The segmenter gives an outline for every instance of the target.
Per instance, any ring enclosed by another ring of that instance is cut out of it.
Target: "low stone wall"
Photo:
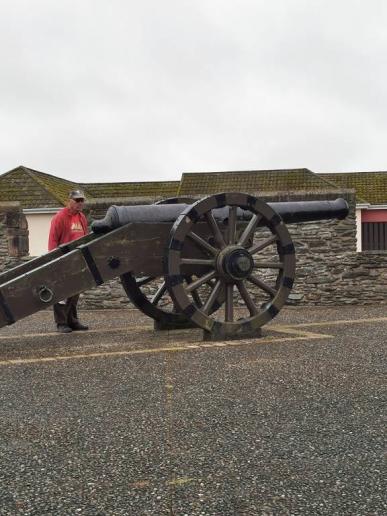
[[[296,250],[296,279],[289,301],[298,305],[329,305],[387,303],[387,252],[369,252],[357,253],[356,245],[355,196],[353,191],[340,191],[302,192],[281,194],[275,193],[253,194],[269,202],[332,199],[340,196],[346,198],[351,208],[349,217],[341,221],[322,221],[288,225]],[[28,231],[26,221],[18,203],[2,203],[0,207],[0,271],[10,268],[29,258],[27,243]],[[111,309],[131,306],[119,280],[114,280],[81,294],[80,308],[89,309]],[[104,215],[111,202],[108,201],[88,206],[88,219],[100,218]],[[149,204],[156,199],[141,199],[141,203]],[[158,285],[153,285],[153,294]],[[138,205],[139,200],[133,202]]]
[[[306,200],[333,199],[338,196],[344,197],[350,205],[350,214],[346,219],[339,221],[322,221],[288,225],[296,249],[296,280],[290,298],[297,304],[331,305],[354,304],[366,304],[378,302],[387,303],[387,253],[382,251],[378,252],[356,252],[356,243],[355,195],[352,190],[333,193],[329,192],[317,194],[304,192],[301,198]],[[294,200],[299,200],[300,196],[290,196]]]
[[[334,199],[338,197],[344,197],[350,205],[350,215],[344,220],[321,221],[288,225],[296,250],[296,280],[288,302],[299,305],[329,305],[381,303],[387,303],[387,253],[379,252],[371,252],[357,253],[356,245],[355,193],[351,190],[286,193],[277,193],[253,194],[268,202]],[[115,280],[105,285],[84,293],[81,300],[81,306],[91,308],[112,308],[128,306],[129,302],[119,281]],[[152,293],[156,292],[154,285]],[[99,212],[95,208],[94,213]]]
[[[353,304],[363,304],[379,302],[387,302],[387,253],[380,253],[370,252],[360,253],[356,251],[356,241],[355,222],[351,216],[344,221],[334,222],[307,223],[289,226],[290,232],[295,243],[297,263],[296,268],[296,280],[291,294],[290,299],[299,304],[330,305]]]
[[[334,304],[358,304],[387,303],[387,252],[369,252],[358,253],[353,257],[349,257],[342,263],[345,269],[341,277],[341,281],[343,285],[344,295],[335,295],[334,300]],[[338,289],[341,285],[336,283]]]

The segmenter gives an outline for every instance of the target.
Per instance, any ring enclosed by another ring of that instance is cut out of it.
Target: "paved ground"
[[[383,457],[385,440],[383,414],[386,399],[385,376],[387,328],[386,307],[285,308],[265,331],[262,339],[223,343],[201,342],[199,330],[154,334],[147,318],[135,311],[84,312],[83,321],[92,325],[92,331],[62,336],[52,332],[51,314],[45,311],[0,331],[0,514],[169,515],[268,515],[272,514],[381,515],[387,513]]]

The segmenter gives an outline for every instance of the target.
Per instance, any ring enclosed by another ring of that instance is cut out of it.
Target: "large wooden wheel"
[[[127,272],[120,277],[124,289],[127,296],[134,305],[145,314],[155,320],[159,329],[168,329],[184,327],[190,322],[185,315],[177,312],[167,289],[165,280],[163,276],[154,277],[150,276],[139,277]]]
[[[154,319],[158,329],[175,329],[193,325],[184,314],[178,313],[167,289],[164,276],[136,276],[130,273],[126,273],[120,277],[123,287],[128,298],[136,307],[148,316]],[[156,202],[155,204],[193,204],[193,199],[186,197],[173,197]],[[202,304],[200,299],[196,298],[198,305]],[[185,278],[189,282],[190,278]]]
[[[204,330],[209,338],[233,338],[257,335],[261,326],[271,320],[279,311],[286,301],[293,285],[295,270],[295,251],[290,235],[280,216],[266,203],[246,194],[234,193],[226,193],[207,197],[188,207],[177,219],[172,229],[166,260],[167,270],[167,287],[178,310]],[[184,248],[187,240],[194,241],[203,254],[201,258],[189,256]],[[194,267],[201,271],[187,283],[185,271]],[[207,293],[205,299],[202,291],[203,285],[207,285]],[[198,296],[203,300],[201,306],[194,300]],[[223,306],[220,310],[215,306],[220,300]],[[239,221],[241,215],[249,221]],[[199,236],[208,233],[208,239]],[[226,207],[221,211],[216,209]]]

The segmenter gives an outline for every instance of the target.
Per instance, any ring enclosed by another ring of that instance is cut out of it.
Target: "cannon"
[[[260,335],[262,326],[274,318],[286,302],[293,285],[295,274],[295,249],[286,224],[347,217],[348,206],[345,200],[266,203],[251,195],[240,193],[221,193],[198,200],[173,198],[158,204],[138,206],[111,206],[103,219],[94,221],[90,234],[5,272],[0,275],[0,328],[62,300],[113,279],[119,277],[128,296],[137,307],[155,320],[155,329],[173,329],[193,326],[202,328],[204,339],[219,340],[256,337]],[[151,289],[152,282],[158,284]]]

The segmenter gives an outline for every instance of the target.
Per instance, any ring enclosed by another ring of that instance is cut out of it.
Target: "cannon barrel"
[[[281,217],[285,223],[296,223],[320,220],[329,219],[345,219],[349,212],[349,207],[347,202],[343,198],[339,198],[332,201],[328,200],[318,201],[282,202],[274,203],[268,203]]]
[[[104,219],[93,221],[92,228],[95,233],[103,233],[122,226],[129,223],[147,223],[174,222],[185,209],[191,205],[185,204],[167,204],[163,205],[112,206],[108,209]],[[296,223],[328,219],[343,219],[348,215],[349,209],[347,202],[341,198],[334,200],[287,202],[276,202],[268,203],[270,207],[276,211],[281,217],[285,223]],[[212,210],[215,218],[220,221],[224,221],[228,218],[229,210],[225,207]],[[238,208],[237,213],[238,220],[242,221],[250,219],[252,215],[250,211]]]

